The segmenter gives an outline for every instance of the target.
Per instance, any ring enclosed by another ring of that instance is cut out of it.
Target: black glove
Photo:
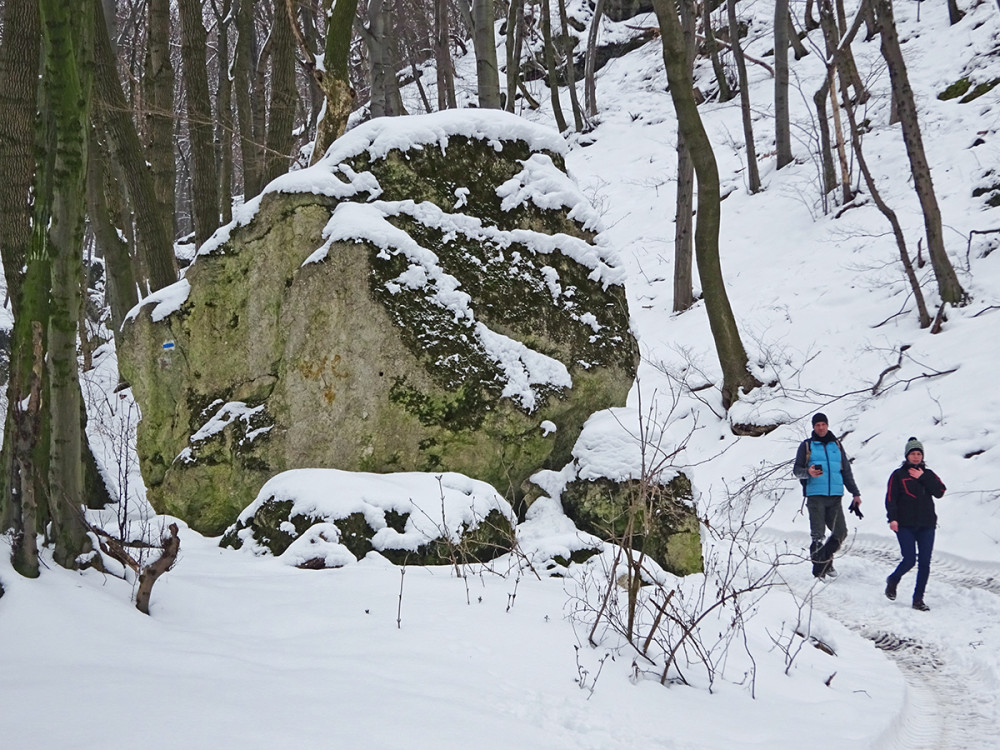
[[[849,512],[854,513],[859,519],[863,519],[864,516],[860,510],[859,504],[854,501],[852,501],[849,506]]]

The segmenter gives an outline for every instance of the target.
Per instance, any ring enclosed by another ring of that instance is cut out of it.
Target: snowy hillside
[[[748,66],[763,192],[748,193],[739,100],[700,106],[723,177],[721,268],[754,372],[766,383],[724,413],[719,394],[721,376],[703,304],[672,314],[673,232],[676,128],[658,39],[608,64],[597,74],[599,123],[590,134],[568,136],[567,167],[604,222],[600,241],[616,249],[626,265],[630,308],[644,360],[627,408],[593,416],[577,444],[575,471],[582,476],[635,474],[642,430],[677,454],[669,466],[693,477],[701,514],[716,519],[727,506],[764,521],[750,540],[748,576],[785,554],[774,589],[749,599],[744,639],[714,653],[715,670],[686,668],[687,685],[660,682],[658,669],[610,631],[589,642],[597,584],[613,560],[613,551],[551,578],[506,557],[461,580],[451,568],[399,570],[375,555],[336,571],[310,571],[227,549],[182,527],[180,560],[154,588],[151,618],[134,611],[130,584],[112,576],[64,571],[51,563],[36,582],[14,574],[0,542],[0,723],[10,748],[98,748],[120,739],[149,748],[462,748],[803,748],[995,748],[1000,742],[1000,432],[992,421],[1000,406],[994,370],[1000,363],[1000,243],[1000,224],[1000,210],[987,203],[1000,170],[1000,86],[967,104],[937,95],[963,77],[978,85],[1000,78],[1000,11],[994,2],[960,3],[967,16],[949,27],[946,5],[898,1],[895,9],[952,260],[972,302],[949,310],[941,334],[921,329],[888,224],[864,191],[851,205],[822,212],[812,98],[823,72],[821,32],[809,33],[809,56],[792,63],[793,165],[775,170],[772,77],[762,65]],[[865,518],[849,517],[850,532],[833,582],[815,583],[805,562],[810,529],[790,462],[816,411],[824,412],[852,460]],[[937,505],[939,525],[925,613],[909,608],[910,573],[894,603],[883,597],[884,580],[899,556],[884,518],[883,489],[911,434],[924,441],[927,461],[949,488]],[[852,49],[870,93],[864,148],[883,196],[899,216],[913,257],[924,225],[898,126],[889,127],[889,81],[877,39],[865,42],[862,32]],[[550,495],[532,506],[518,536],[525,557],[539,564],[563,553],[576,534],[554,499],[565,476],[553,472],[538,478]],[[737,12],[748,25],[747,55],[771,63],[773,2],[742,0]],[[657,24],[652,15],[603,26],[606,38],[621,38]],[[694,576],[667,584],[694,602],[716,583]],[[536,80],[533,91],[543,107],[518,114],[551,126],[549,92]],[[764,437],[735,437],[730,422],[779,425]],[[94,387],[114,388],[113,354],[106,351]],[[938,309],[933,273],[928,263],[918,270],[928,303]],[[725,608],[705,620],[705,632],[725,629],[733,611]],[[474,61],[466,58],[458,70],[474,96]],[[696,76],[706,93],[711,89],[711,66],[700,61]],[[410,112],[421,112],[417,92],[408,92]],[[92,441],[116,432],[92,427]],[[726,553],[705,535],[708,553]],[[146,517],[155,530],[168,520]]]

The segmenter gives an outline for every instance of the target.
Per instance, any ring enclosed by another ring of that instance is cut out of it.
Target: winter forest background
[[[354,746],[592,748],[754,747],[993,748],[1000,739],[1000,470],[997,458],[1000,243],[1000,4],[989,0],[811,0],[450,2],[446,0],[0,0],[0,243],[5,301],[0,313],[4,424],[0,500],[0,724],[11,747],[100,747],[111,733],[149,747],[303,747]],[[513,550],[486,563],[466,562],[457,546],[450,565],[397,566],[376,552],[358,558],[320,529],[311,537],[333,570],[305,570],[301,546],[279,556],[230,549],[149,505],[135,450],[139,408],[116,364],[122,324],[141,299],[173,288],[204,248],[218,247],[263,192],[309,181],[332,143],[369,120],[471,109],[500,132],[512,128],[496,109],[552,132],[580,195],[593,207],[595,240],[622,273],[641,361],[626,404],[590,416],[566,466],[531,478],[543,493],[528,504],[466,477],[411,474],[380,478],[324,465],[281,475],[268,485],[319,508],[402,493],[427,517],[468,498],[510,514]],[[573,526],[559,499],[571,479],[633,481],[641,488],[628,512],[640,517],[659,486],[682,475],[690,479],[705,572],[677,577],[645,557],[635,531],[596,537]],[[789,464],[815,410],[825,412],[851,458],[864,500],[831,582],[815,582],[807,567],[808,524]],[[890,604],[881,593],[898,549],[883,520],[882,489],[909,435],[919,436],[945,485],[925,614],[910,610],[907,595]]]

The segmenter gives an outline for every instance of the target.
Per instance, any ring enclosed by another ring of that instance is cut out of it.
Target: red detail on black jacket
[[[900,527],[935,527],[937,522],[934,499],[942,497],[947,489],[939,477],[922,463],[915,467],[905,461],[902,466],[893,471],[889,478],[885,503],[889,522],[897,521]],[[922,468],[924,473],[919,479],[911,478],[909,468]]]

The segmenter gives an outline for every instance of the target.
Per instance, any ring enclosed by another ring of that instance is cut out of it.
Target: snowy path
[[[862,635],[896,662],[907,683],[905,708],[876,747],[880,750],[919,750],[936,748],[989,749],[1000,747],[1000,565],[979,563],[941,552],[934,552],[930,579],[925,598],[932,611],[921,613],[909,608],[916,570],[904,577],[895,603],[884,598],[884,581],[899,559],[898,549],[892,539],[860,536],[850,538],[836,563],[840,576],[834,581],[814,586],[814,608]],[[798,597],[807,596],[813,582],[804,563],[799,574],[788,576],[790,589]],[[808,547],[808,535],[782,532],[772,540]]]

